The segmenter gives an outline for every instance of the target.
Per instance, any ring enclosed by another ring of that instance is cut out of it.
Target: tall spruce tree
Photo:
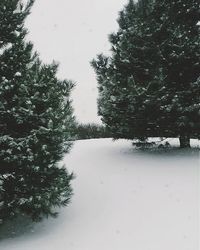
[[[128,4],[120,14],[118,21],[119,25],[118,33],[110,35],[111,49],[112,54],[110,58],[100,54],[92,63],[97,75],[97,79],[99,84],[99,97],[98,101],[99,113],[102,117],[102,120],[112,132],[114,138],[124,138],[131,139],[136,138],[143,140],[152,136],[168,137],[172,136],[180,138],[181,147],[189,146],[189,138],[198,136],[200,132],[199,121],[199,94],[200,88],[198,79],[199,73],[199,33],[197,24],[199,17],[197,5],[197,1],[188,2],[183,0],[179,1],[166,1],[140,0],[136,3],[130,0]]]
[[[26,31],[24,27],[24,21],[29,13],[34,1],[32,0],[25,4],[18,0],[3,0],[0,4],[0,220],[6,219],[21,213],[25,214],[36,220],[40,219],[44,216],[52,216],[56,215],[54,208],[58,206],[67,205],[70,199],[72,192],[70,184],[73,175],[68,173],[64,167],[59,167],[58,163],[62,158],[64,153],[70,149],[71,144],[70,140],[73,129],[74,121],[70,98],[70,92],[73,86],[71,81],[61,81],[57,79],[56,74],[58,66],[54,63],[50,65],[46,65],[42,64],[37,55],[33,53],[32,44],[24,42]]]

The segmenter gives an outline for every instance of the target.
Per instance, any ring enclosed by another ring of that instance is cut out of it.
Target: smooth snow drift
[[[76,174],[76,178],[73,182],[74,194],[72,201],[68,208],[62,209],[60,215],[57,219],[50,219],[36,225],[29,224],[24,221],[9,224],[0,229],[0,250],[127,250],[199,250],[199,185],[200,177],[199,173],[200,161],[198,148],[191,150],[170,149],[166,151],[147,151],[135,150],[128,141],[121,140],[114,142],[109,139],[77,141],[70,154],[65,157],[66,166]]]

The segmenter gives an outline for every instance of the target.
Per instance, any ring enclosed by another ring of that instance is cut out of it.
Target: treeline
[[[89,123],[87,124],[78,124],[75,126],[75,130],[74,132],[76,141],[77,140],[89,139],[102,138],[107,138],[111,137],[111,136],[108,130],[105,126],[93,123]]]

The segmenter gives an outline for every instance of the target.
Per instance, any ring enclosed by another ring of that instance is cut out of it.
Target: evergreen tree
[[[112,45],[112,56],[110,57],[99,55],[96,61],[94,60],[92,64],[96,71],[99,85],[99,98],[98,102],[99,106],[99,113],[102,117],[102,119],[112,133],[114,138],[123,138],[132,139],[137,138],[144,139],[151,135],[152,131],[155,127],[153,123],[150,127],[149,115],[151,112],[152,106],[155,108],[148,99],[150,98],[149,93],[154,93],[156,89],[157,60],[157,49],[152,42],[151,31],[149,27],[149,15],[152,7],[149,0],[136,2],[130,0],[128,4],[120,14],[118,21],[119,25],[119,31],[115,34],[111,34],[109,38]]]
[[[198,137],[200,133],[200,118],[199,114],[200,106],[200,96],[196,93],[200,93],[200,87],[198,79],[200,70],[200,43],[199,28],[197,24],[200,19],[199,4],[199,0],[185,1],[187,0],[173,1],[160,1],[156,0],[153,13],[153,24],[155,28],[153,38],[159,49],[161,57],[160,65],[165,76],[164,83],[165,89],[162,95],[162,109],[164,119],[160,120],[162,126],[168,131],[173,131],[174,136],[180,136],[180,147],[186,147],[190,145],[190,137]]]
[[[99,84],[99,101],[98,99],[99,112],[103,121],[111,131],[114,138],[124,138],[131,139],[136,138],[143,140],[153,136],[168,137],[180,137],[181,147],[189,146],[189,138],[198,136],[200,131],[199,122],[199,97],[195,91],[199,92],[199,87],[197,79],[199,75],[199,33],[197,23],[198,18],[197,1],[188,2],[183,0],[177,2],[169,1],[140,0],[136,3],[130,0],[128,4],[120,14],[118,22],[119,28],[118,33],[110,35],[110,40],[112,47],[112,54],[110,58],[100,54],[92,63],[97,75],[97,79]],[[184,5],[186,14],[182,9]]]
[[[21,213],[26,214],[35,220],[41,219],[43,216],[56,215],[54,208],[58,206],[67,205],[72,194],[72,190],[70,184],[73,175],[68,173],[64,167],[59,167],[58,163],[62,158],[63,154],[69,150],[71,145],[70,139],[73,130],[74,120],[69,96],[73,85],[72,81],[61,81],[56,78],[57,64],[46,65],[42,64],[37,55],[33,53],[32,44],[24,42],[26,31],[24,27],[24,20],[30,12],[33,1],[24,4],[19,0],[3,0],[0,4],[0,219],[3,220]]]

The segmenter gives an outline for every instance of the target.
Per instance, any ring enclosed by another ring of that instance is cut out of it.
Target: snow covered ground
[[[198,149],[188,150],[173,149],[167,150],[147,151],[135,150],[128,141],[121,140],[114,142],[109,139],[77,141],[70,154],[66,156],[64,160],[68,169],[74,171],[76,178],[73,182],[73,186],[75,194],[69,207],[61,210],[60,216],[56,219],[45,220],[37,225],[33,225],[24,220],[9,224],[5,227],[0,229],[0,250],[127,250],[199,250],[199,215],[200,159]]]

